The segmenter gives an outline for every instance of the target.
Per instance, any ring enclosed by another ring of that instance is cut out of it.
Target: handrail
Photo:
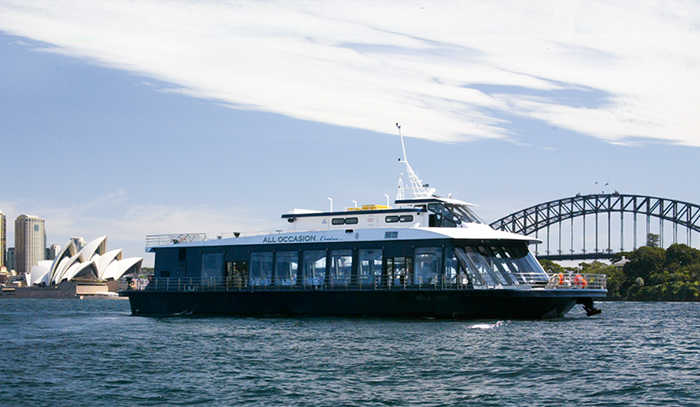
[[[230,291],[234,290],[247,291],[311,291],[324,290],[328,291],[349,290],[373,290],[377,291],[398,290],[427,290],[434,291],[464,289],[491,289],[502,288],[525,289],[587,289],[604,290],[606,286],[606,276],[601,274],[549,274],[547,279],[540,273],[521,273],[516,276],[517,284],[509,286],[472,286],[458,278],[453,281],[438,277],[426,283],[422,282],[415,284],[408,280],[402,280],[396,279],[384,282],[365,278],[360,285],[355,277],[339,284],[319,283],[313,280],[305,281],[280,281],[277,285],[268,281],[258,281],[235,277],[224,278],[175,277],[167,278],[135,279],[129,284],[124,284],[120,287],[123,291],[136,290],[161,291]]]
[[[150,235],[146,235],[146,248],[164,245],[184,243],[199,241],[203,241],[207,240],[205,233],[185,233],[183,234],[172,234]]]
[[[601,274],[561,273],[550,273],[549,276],[549,280],[547,283],[546,288],[557,289],[606,289],[607,279],[607,275]]]
[[[153,247],[175,244],[206,241],[208,240],[206,233],[182,233],[180,234],[170,234],[148,235],[146,237],[146,250]],[[283,233],[285,231],[279,230],[273,232],[267,231],[232,232],[224,232],[216,235],[216,239],[244,237],[259,236],[277,234]]]

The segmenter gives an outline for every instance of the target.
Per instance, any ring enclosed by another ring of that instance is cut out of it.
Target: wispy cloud
[[[460,1],[410,2],[219,2],[111,1],[87,2],[55,1],[36,2],[0,1],[0,30],[50,44],[50,50],[174,84],[176,91],[240,108],[278,113],[296,118],[391,133],[394,121],[405,122],[408,136],[451,142],[482,138],[525,139],[507,119],[517,114],[615,143],[646,139],[698,146],[700,98],[696,93],[700,80],[700,3],[679,1],[585,2]],[[493,87],[508,87],[509,92],[492,92]],[[586,93],[599,96],[594,100],[585,97]]]

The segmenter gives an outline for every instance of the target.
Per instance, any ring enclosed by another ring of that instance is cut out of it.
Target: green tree
[[[659,243],[660,239],[658,234],[648,233],[647,235],[646,242],[646,246],[651,247],[659,247]]]
[[[608,293],[607,297],[611,299],[623,299],[620,291],[626,280],[625,274],[620,268],[600,262],[595,261],[591,263],[580,263],[579,265],[581,274],[602,274],[606,275]]]
[[[548,273],[553,274],[565,273],[565,269],[560,265],[550,260],[546,260],[542,259],[543,260],[538,260],[543,269]]]
[[[670,268],[682,268],[694,264],[700,263],[700,251],[684,244],[674,243],[666,249],[666,258],[665,265]]]
[[[641,277],[646,280],[651,274],[663,272],[666,258],[666,253],[663,248],[647,246],[643,246],[631,253],[629,258],[630,262],[626,263],[623,270],[626,276],[631,280]]]

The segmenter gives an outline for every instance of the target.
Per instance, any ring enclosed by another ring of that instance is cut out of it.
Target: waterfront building
[[[6,256],[6,267],[8,271],[13,270],[15,270],[15,251],[14,247],[11,247],[7,249]]]
[[[6,245],[6,217],[0,209],[0,268],[6,265],[5,261],[7,248]]]
[[[48,249],[47,247],[45,259],[48,260],[54,260],[60,251],[61,249],[60,245],[54,244],[52,244]]]
[[[82,249],[77,249],[73,238],[59,251],[53,260],[39,261],[37,266],[31,267],[31,271],[25,274],[27,286],[43,285],[41,286],[57,285],[65,281],[72,282],[116,281],[124,275],[139,275],[143,258],[123,258],[122,249],[107,251],[107,236],[103,236],[84,245]]]
[[[15,268],[18,274],[25,274],[30,272],[32,267],[38,265],[39,261],[43,261],[45,257],[46,245],[45,223],[44,219],[34,216],[23,214],[15,220]]]

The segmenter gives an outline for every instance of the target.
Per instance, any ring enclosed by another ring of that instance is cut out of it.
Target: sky
[[[399,174],[405,172],[396,124],[400,122],[410,166],[439,193],[477,204],[476,211],[487,223],[534,204],[584,193],[616,191],[700,203],[697,179],[700,169],[700,1],[229,1],[0,1],[0,168],[3,174],[0,209],[8,218],[8,247],[14,243],[14,219],[22,213],[45,218],[48,244],[64,245],[72,235],[90,240],[108,234],[108,248],[122,248],[126,257],[143,256],[146,267],[154,261],[144,250],[146,235],[205,232],[211,237],[236,231],[272,231],[287,228],[280,215],[294,208],[325,210],[333,199],[334,210],[359,204],[394,202]]]

